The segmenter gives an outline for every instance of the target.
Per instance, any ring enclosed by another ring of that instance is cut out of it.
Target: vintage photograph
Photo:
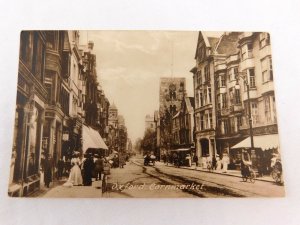
[[[16,106],[8,192],[10,197],[51,198],[213,198],[236,197],[285,197],[285,192],[277,120],[274,84],[274,77],[281,76],[272,67],[271,38],[269,32],[173,31],[147,31],[25,30],[20,33],[20,47],[18,63]]]

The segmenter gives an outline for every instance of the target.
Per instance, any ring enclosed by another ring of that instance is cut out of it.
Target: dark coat
[[[95,165],[92,158],[87,158],[84,163],[83,166],[84,173],[83,175],[83,179],[84,185],[87,185],[88,186],[92,184],[92,178],[93,172]]]
[[[100,158],[96,160],[95,163],[95,171],[98,172],[103,171],[104,163],[104,159],[102,158]]]
[[[47,158],[43,160],[43,165],[44,177],[44,181],[47,186],[52,180],[52,165],[51,160],[50,160]]]

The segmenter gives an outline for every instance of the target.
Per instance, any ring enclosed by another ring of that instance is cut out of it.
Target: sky
[[[96,63],[98,80],[110,102],[115,104],[120,114],[124,116],[129,136],[133,141],[143,137],[145,128],[145,116],[148,114],[153,115],[154,111],[159,109],[159,81],[160,77],[170,77],[173,69],[173,77],[186,77],[186,82],[187,92],[189,96],[193,95],[193,88],[192,74],[190,71],[195,65],[194,57],[197,43],[198,32],[185,32],[143,31],[80,31],[80,37],[81,43],[90,40],[94,42],[94,46],[93,53],[96,54],[97,59]]]

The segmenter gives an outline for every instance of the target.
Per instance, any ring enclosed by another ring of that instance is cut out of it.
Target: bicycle
[[[103,175],[102,184],[102,193],[105,193],[107,190],[108,189],[107,186],[108,182],[107,184],[107,175],[105,174]]]
[[[110,170],[111,166],[110,166],[109,162],[105,162],[104,164],[103,173],[102,186],[101,190],[102,188],[102,193],[105,193],[108,189],[108,175],[110,175]]]
[[[275,166],[271,173],[272,178],[274,179],[276,183],[281,183],[282,179],[281,180],[282,175],[281,171],[276,167]]]
[[[245,182],[247,182],[248,178],[250,182],[253,183],[254,183],[256,178],[256,174],[254,170],[252,169],[250,165],[246,166],[249,168],[246,169],[245,167],[246,172],[245,170],[242,175],[242,180]]]

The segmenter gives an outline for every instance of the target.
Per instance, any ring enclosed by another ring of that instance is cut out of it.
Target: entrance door
[[[201,139],[200,142],[202,153],[202,157],[205,157],[209,155],[209,140],[207,139]]]

